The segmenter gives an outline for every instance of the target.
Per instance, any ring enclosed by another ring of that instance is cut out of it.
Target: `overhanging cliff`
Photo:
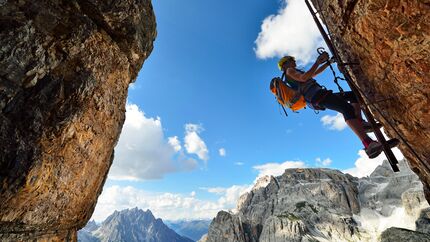
[[[103,1],[95,0],[33,1],[27,0],[17,1],[0,1],[0,193],[0,240],[27,240],[31,238],[62,240],[76,240],[76,230],[84,226],[90,217],[102,188],[113,157],[113,151],[123,124],[128,85],[135,79],[144,61],[150,54],[156,34],[155,19],[150,0],[135,0]]]
[[[383,0],[369,1],[347,0],[312,0],[314,7],[322,12],[323,20],[331,32],[334,44],[343,62],[359,64],[345,67],[353,75],[353,80],[364,94],[372,112],[378,120],[382,122],[386,133],[390,136],[401,140],[400,149],[410,163],[412,170],[418,174],[424,186],[427,200],[430,201],[430,81],[429,75],[430,67],[430,0]]]

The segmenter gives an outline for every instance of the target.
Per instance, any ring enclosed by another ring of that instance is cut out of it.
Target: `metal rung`
[[[374,119],[369,119],[370,118],[366,115],[370,114],[365,111],[365,114],[368,119],[368,120],[371,124],[377,139],[381,144],[383,148],[383,150],[394,172],[399,172],[399,169],[397,165],[399,163],[397,159],[392,151],[391,147],[388,146],[387,141],[384,137],[381,131],[377,127],[377,125]]]
[[[392,167],[394,172],[398,172],[399,170],[397,164],[399,164],[398,160],[397,159],[392,151],[391,147],[389,147],[385,140],[381,142],[385,153]]]
[[[387,142],[380,129],[377,128],[377,124],[373,116],[365,102],[362,102],[364,106],[362,108],[363,111],[366,117],[366,118],[371,125],[373,129],[375,135],[377,139],[381,144],[384,152],[390,164],[393,171],[395,172],[399,172],[399,167],[396,165],[399,163],[396,158],[391,149],[392,148],[388,146]],[[361,95],[360,98],[361,100]]]

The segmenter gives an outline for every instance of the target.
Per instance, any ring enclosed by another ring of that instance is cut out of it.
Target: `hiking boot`
[[[364,121],[362,123],[363,128],[366,133],[374,132],[374,130],[370,122]],[[382,126],[382,124],[378,122],[377,124],[376,122],[376,128],[380,129]]]
[[[383,151],[382,144],[376,141],[372,141],[367,147],[367,148],[364,149],[369,158],[372,159],[377,157]]]
[[[365,150],[366,153],[370,159],[376,158],[383,150],[382,144],[377,141],[372,141]],[[392,148],[397,146],[400,142],[398,139],[392,138],[394,139],[387,140],[386,142],[389,148]]]

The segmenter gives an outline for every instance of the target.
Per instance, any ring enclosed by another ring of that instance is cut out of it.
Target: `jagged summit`
[[[92,220],[90,221],[89,221],[85,227],[85,229],[89,232],[95,231],[95,230],[99,228],[99,225],[94,221],[96,220]]]
[[[106,224],[110,224],[116,220],[126,220],[130,221],[133,220],[140,221],[145,223],[149,221],[153,221],[160,220],[161,222],[161,219],[156,219],[150,210],[148,209],[145,211],[136,207],[135,208],[122,210],[120,211],[115,210],[111,215],[106,218],[102,225]]]
[[[416,175],[409,169],[405,161],[401,161],[399,165],[405,169],[400,173],[388,172],[389,164],[385,163],[375,169],[371,176],[360,179],[336,170],[323,168],[288,169],[281,175],[276,177],[270,176],[260,178],[251,191],[243,195],[238,202],[238,213],[232,213],[221,211],[212,222],[207,236],[203,241],[266,241],[374,241],[382,231],[380,225],[370,223],[385,218],[389,220],[401,215],[404,222],[410,218],[409,227],[417,219],[422,208],[427,207],[421,185]]]
[[[114,241],[118,242],[123,241],[146,241],[161,242],[165,241],[180,242],[191,242],[192,240],[186,237],[178,235],[173,230],[166,226],[160,218],[156,219],[149,209],[145,211],[136,207],[137,208],[127,209],[120,211],[116,211],[112,214],[95,230],[89,231],[88,225],[79,233],[80,241],[83,242],[100,240],[98,241]]]

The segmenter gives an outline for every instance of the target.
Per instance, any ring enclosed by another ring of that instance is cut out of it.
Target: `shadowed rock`
[[[152,50],[156,34],[154,14],[149,0],[100,1],[96,0],[40,1],[0,1],[0,192],[0,240],[27,240],[31,238],[67,240],[76,240],[76,230],[84,226],[92,214],[97,198],[100,193],[113,158],[113,150],[124,122],[125,104],[129,82],[134,81],[141,66]]]
[[[386,230],[381,234],[380,241],[383,242],[391,242],[395,241],[410,242],[430,242],[430,235],[419,232],[398,228],[393,227]]]

